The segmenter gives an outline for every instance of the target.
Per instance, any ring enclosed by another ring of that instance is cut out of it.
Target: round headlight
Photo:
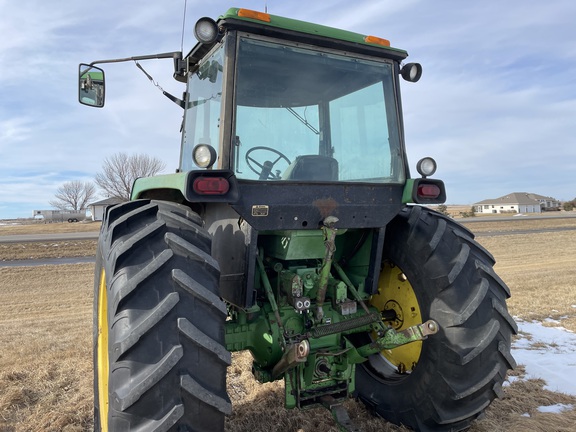
[[[204,44],[209,44],[215,42],[218,37],[218,27],[215,21],[208,17],[204,17],[199,19],[195,25],[194,29],[194,33],[198,41]]]
[[[196,165],[201,168],[209,168],[215,163],[216,159],[216,150],[212,146],[205,144],[200,144],[195,146],[193,150],[193,160]]]
[[[436,162],[433,158],[429,157],[426,157],[422,159],[417,163],[417,170],[424,178],[430,176],[434,174],[437,168],[437,166]]]
[[[422,72],[422,66],[418,63],[408,63],[402,67],[400,72],[402,76],[406,81],[413,82],[417,82],[421,78]]]

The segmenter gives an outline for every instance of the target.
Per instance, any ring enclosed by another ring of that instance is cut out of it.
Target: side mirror
[[[100,108],[104,106],[105,98],[105,86],[104,71],[100,68],[86,64],[79,64],[79,102],[85,105]]]

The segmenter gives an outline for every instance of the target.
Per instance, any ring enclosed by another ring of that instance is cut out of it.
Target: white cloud
[[[27,140],[30,137],[31,133],[30,119],[23,117],[17,117],[4,120],[0,120],[0,151],[10,151],[10,147],[18,142]]]

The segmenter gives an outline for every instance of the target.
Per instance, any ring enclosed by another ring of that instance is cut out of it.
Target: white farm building
[[[103,200],[89,204],[88,207],[92,215],[92,221],[102,221],[106,207],[123,202],[123,200],[116,198],[108,198]]]
[[[531,193],[519,192],[515,192],[498,198],[484,200],[474,204],[476,213],[540,213],[543,211],[560,210],[561,206],[561,202],[553,198]]]

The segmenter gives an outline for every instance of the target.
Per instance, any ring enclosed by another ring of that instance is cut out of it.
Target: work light
[[[204,44],[209,44],[215,42],[218,36],[218,27],[215,21],[208,17],[204,17],[199,19],[195,25],[194,29],[194,33],[198,41]]]
[[[425,178],[434,174],[437,168],[437,166],[436,162],[433,158],[429,157],[425,157],[420,160],[417,164],[417,171],[421,174],[423,178]]]
[[[216,159],[216,150],[212,146],[205,144],[200,144],[195,146],[193,150],[193,158],[194,162],[198,167],[203,168],[209,168],[215,163]]]
[[[421,64],[417,63],[408,63],[402,67],[400,72],[402,76],[406,81],[413,82],[417,82],[421,78],[422,72],[422,68]]]

